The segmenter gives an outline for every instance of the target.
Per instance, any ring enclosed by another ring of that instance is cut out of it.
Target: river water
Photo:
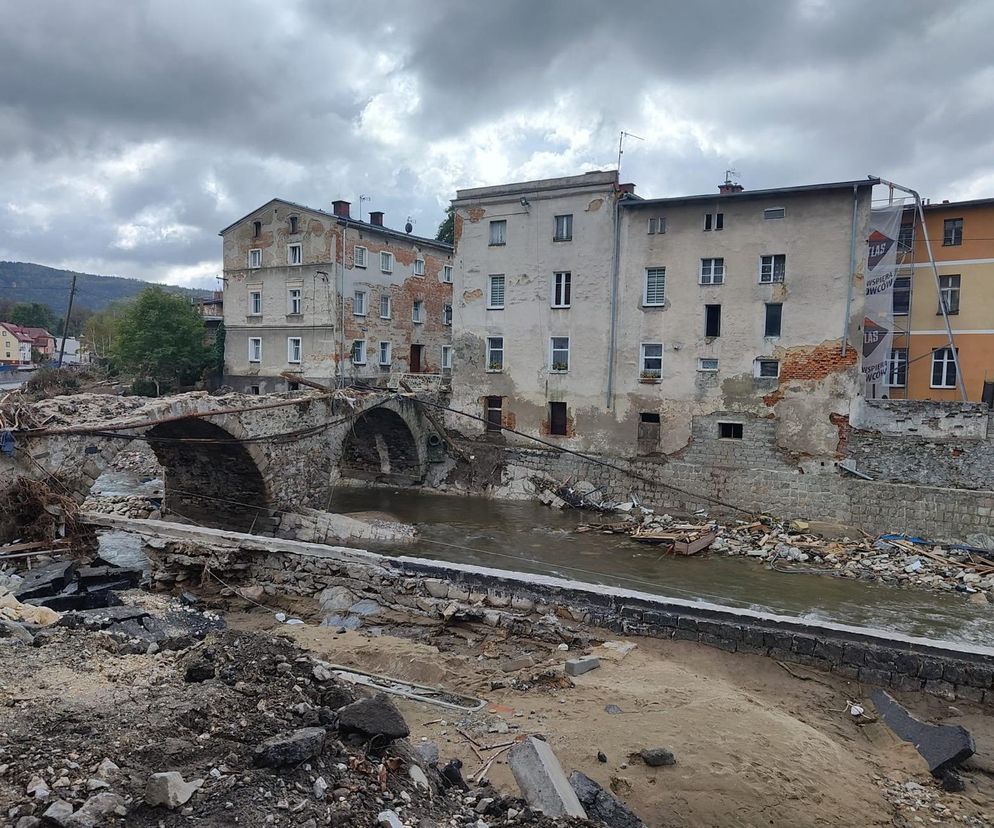
[[[634,589],[661,595],[900,632],[910,635],[987,645],[994,643],[994,605],[980,606],[968,602],[963,595],[908,589],[823,575],[787,574],[769,569],[754,560],[718,554],[690,557],[660,554],[659,549],[632,541],[626,536],[573,532],[577,524],[591,520],[591,513],[552,510],[540,504],[376,489],[341,489],[333,500],[332,511],[346,512],[376,510],[418,526],[419,536],[413,545],[377,551],[558,576],[571,579]]]

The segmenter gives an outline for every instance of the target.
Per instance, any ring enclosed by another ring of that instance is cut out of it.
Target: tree
[[[67,336],[76,338],[80,337],[86,322],[94,313],[91,309],[83,306],[74,305],[68,326]],[[60,317],[53,332],[58,337],[62,336],[64,328],[64,317]]]
[[[157,396],[161,393],[162,384],[189,384],[201,378],[210,361],[210,350],[204,343],[203,321],[186,298],[165,292],[159,285],[145,289],[125,310],[119,322],[117,334],[111,352],[117,367],[155,383]]]
[[[59,320],[48,306],[40,303],[22,304],[14,305],[10,315],[10,321],[20,326],[43,328],[51,333],[59,326]]]
[[[226,334],[226,330],[223,321],[221,321],[215,331],[215,334],[211,349],[210,363],[207,370],[219,378],[223,376],[224,370],[224,358]]]
[[[450,205],[445,211],[446,217],[440,224],[436,236],[436,240],[450,244],[454,244],[455,234],[455,227],[454,223],[455,215],[454,207]]]
[[[120,321],[126,309],[125,303],[115,303],[92,315],[83,324],[81,336],[82,347],[100,362],[110,360],[117,337]]]

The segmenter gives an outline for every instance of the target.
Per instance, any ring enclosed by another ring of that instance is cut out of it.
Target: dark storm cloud
[[[900,179],[936,197],[982,196],[994,193],[992,67],[986,40],[994,25],[994,5],[986,2],[710,0],[683,2],[556,0],[373,2],[214,0],[89,0],[85,2],[0,2],[0,256],[147,278],[212,282],[219,253],[217,230],[276,194],[324,208],[336,197],[370,196],[363,209],[383,209],[393,227],[412,217],[419,233],[431,235],[455,187],[578,171],[614,163],[619,129],[644,137],[628,144],[623,172],[645,195],[710,191],[731,164],[749,187],[764,187],[881,174]]]

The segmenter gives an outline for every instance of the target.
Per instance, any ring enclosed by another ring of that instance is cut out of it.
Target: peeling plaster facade
[[[225,383],[241,391],[286,391],[290,382],[279,375],[287,371],[321,383],[333,383],[339,378],[381,381],[392,373],[443,373],[443,348],[451,347],[451,280],[452,246],[350,217],[348,202],[335,202],[335,213],[274,199],[222,231],[224,269]],[[390,344],[382,361],[380,343]],[[370,214],[382,223],[382,212]]]
[[[648,200],[638,199],[613,171],[457,192],[456,245],[454,407],[523,432],[572,449],[621,456],[676,454],[695,442],[770,439],[772,451],[794,465],[809,458],[836,457],[840,449],[840,428],[860,390],[858,354],[863,272],[872,180],[759,191],[728,187],[713,195]],[[488,426],[456,416],[448,424],[466,434],[483,434]],[[499,369],[488,356],[488,338],[502,338],[504,363]],[[490,276],[504,274],[503,308],[495,308]],[[571,274],[568,308],[557,288],[557,271]],[[563,215],[572,216],[570,240],[554,240]],[[780,328],[767,328],[767,306],[779,304]],[[763,256],[785,256],[782,280],[779,261],[763,272]],[[490,230],[493,221],[506,221],[504,244]],[[490,434],[515,444],[523,439],[490,427]],[[722,432],[722,422],[741,427]],[[710,304],[713,326],[705,325]]]

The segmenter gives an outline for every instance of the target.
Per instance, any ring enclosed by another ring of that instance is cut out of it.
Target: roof
[[[618,182],[618,170],[594,170],[578,175],[503,184],[457,190],[453,203],[505,197],[509,199],[515,199],[522,194],[532,195],[551,190],[587,188],[614,188]]]
[[[973,207],[994,206],[994,198],[983,198],[977,199],[958,201],[950,201],[927,203],[923,204],[924,211],[947,209],[969,208]]]
[[[45,329],[36,327],[27,327],[18,325],[14,323],[3,322],[2,325],[13,335],[20,341],[34,343],[39,339],[55,339]]]
[[[878,178],[866,178],[857,180],[757,190],[746,190],[725,194],[717,192],[705,194],[653,199],[624,199],[620,202],[623,207],[631,207],[702,202],[724,202],[760,199],[782,196],[801,195],[809,193],[871,187],[879,183]]]
[[[341,225],[345,225],[404,239],[409,240],[420,245],[426,245],[449,251],[453,251],[453,246],[447,243],[424,237],[416,236],[381,225],[377,225],[354,218],[345,218],[328,211],[280,198],[273,198],[240,218],[220,231],[218,235],[222,235],[271,204],[276,203],[284,204],[293,208],[304,210],[326,216],[337,221]]]

